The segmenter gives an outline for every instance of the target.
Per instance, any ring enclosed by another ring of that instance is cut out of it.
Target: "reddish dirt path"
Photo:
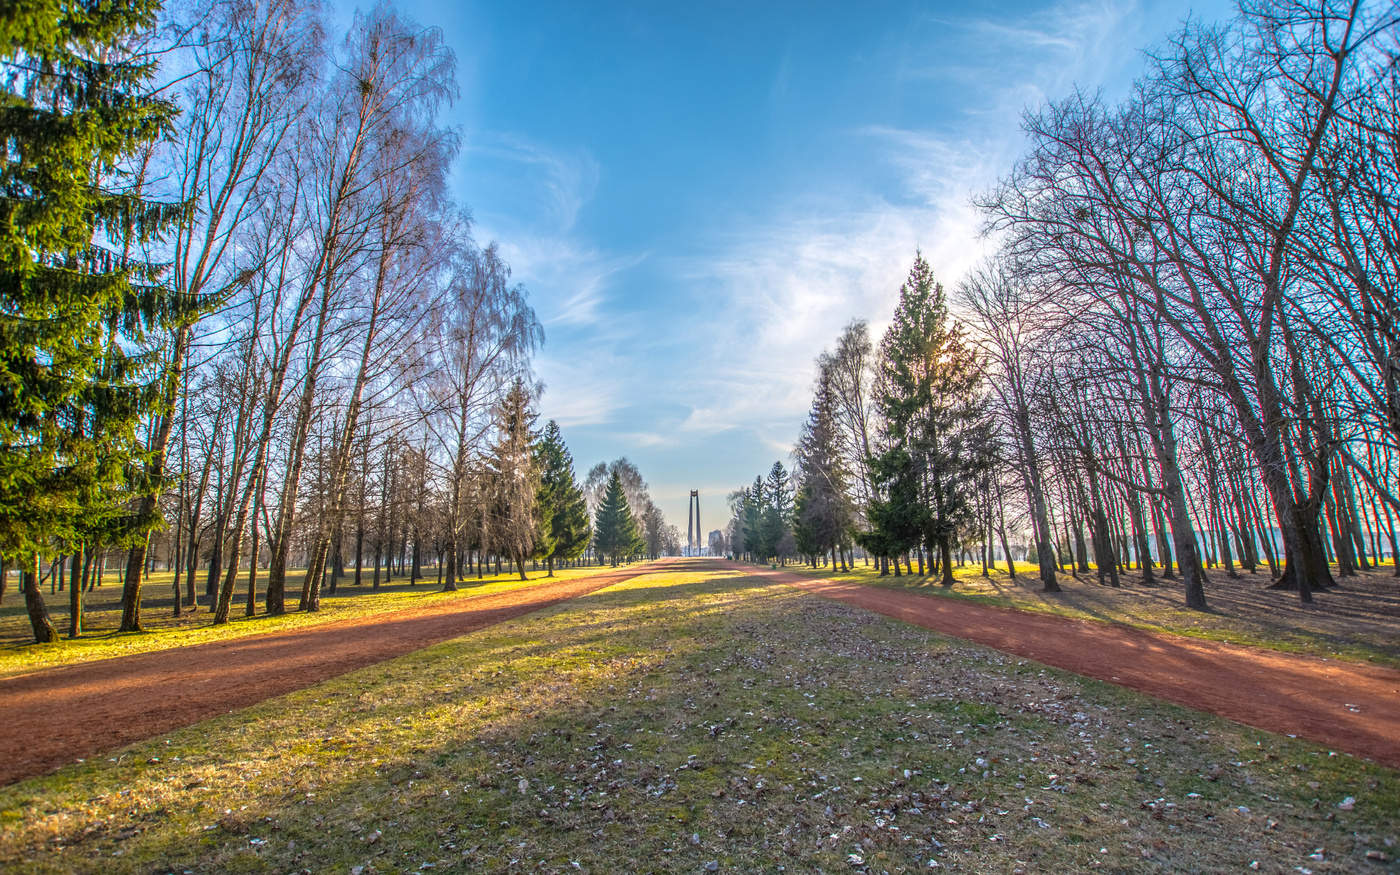
[[[66,764],[279,695],[609,586],[658,569],[644,565],[566,581],[538,584],[507,592],[466,598],[451,604],[413,609],[299,629],[58,667],[0,681],[0,785],[46,773]]]
[[[1126,626],[1033,613],[747,566],[726,562],[727,566],[926,628],[1111,683],[1272,732],[1290,734],[1400,769],[1400,670],[1148,632]]]

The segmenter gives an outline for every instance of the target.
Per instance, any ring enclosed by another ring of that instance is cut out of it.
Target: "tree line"
[[[461,142],[442,115],[456,94],[455,62],[438,29],[420,27],[384,2],[355,16],[344,33],[333,34],[323,9],[297,0],[217,0],[162,9],[157,0],[75,3],[7,4],[0,13],[5,159],[0,172],[0,534],[0,596],[11,568],[17,569],[37,641],[59,637],[39,589],[43,580],[70,593],[69,637],[82,635],[83,598],[110,557],[122,556],[122,631],[142,630],[142,585],[158,562],[173,570],[174,613],[205,606],[218,624],[229,621],[238,591],[246,614],[318,610],[323,591],[404,576],[416,582],[431,565],[444,589],[491,566],[580,562],[595,538],[588,502],[556,423],[536,431],[531,360],[544,335],[526,294],[494,244],[477,244],[469,212],[449,191],[448,179]],[[595,536],[612,562],[667,549],[661,536],[634,544],[632,531],[665,530],[611,519]],[[296,567],[304,568],[299,590],[288,586]]]
[[[1126,570],[1179,581],[1187,606],[1205,609],[1207,569],[1233,577],[1262,571],[1303,600],[1397,553],[1396,517],[1400,507],[1400,238],[1400,73],[1397,69],[1399,14],[1394,3],[1249,3],[1224,24],[1187,23],[1153,55],[1148,71],[1119,105],[1080,91],[1026,115],[1027,151],[997,187],[976,200],[999,250],[946,294],[921,254],[916,257],[878,350],[863,322],[852,323],[818,362],[812,407],[797,448],[788,542],[764,536],[739,513],[729,532],[735,552],[847,562],[857,545],[887,569],[936,573],[949,585],[955,560],[1033,564],[1046,591],[1067,569],[1115,587]]]

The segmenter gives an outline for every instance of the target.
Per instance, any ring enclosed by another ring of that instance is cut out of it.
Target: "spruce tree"
[[[100,4],[37,0],[0,5],[0,126],[7,158],[0,166],[0,456],[0,554],[24,559],[27,580],[36,574],[40,554],[98,540],[115,547],[142,539],[157,521],[155,512],[132,513],[128,502],[146,487],[138,427],[160,400],[165,331],[197,308],[171,294],[157,269],[133,256],[186,208],[144,201],[128,160],[167,131],[175,108],[148,92],[154,67],[133,52],[132,40],[152,28],[159,5],[155,0],[114,0]],[[51,640],[54,631],[41,607],[30,605],[36,638]]]
[[[840,439],[836,420],[834,391],[829,381],[823,380],[818,384],[811,412],[797,447],[800,482],[794,502],[793,529],[800,551],[809,554],[823,554],[830,551],[834,571],[838,560],[837,548],[845,544],[855,520],[848,498],[848,476],[839,443]]]
[[[575,480],[573,460],[556,422],[549,420],[536,446],[536,462],[540,477],[539,502],[542,534],[539,556],[546,561],[549,576],[553,576],[556,561],[576,559],[587,548],[591,536],[585,495]]]
[[[920,502],[917,473],[909,453],[902,446],[894,446],[873,456],[870,463],[873,496],[867,511],[870,529],[860,537],[860,543],[873,555],[894,560],[896,576],[900,573],[899,558],[918,545],[926,525],[927,508]],[[887,573],[882,564],[881,575]]]
[[[762,477],[754,477],[752,486],[745,490],[744,517],[743,524],[744,546],[749,552],[749,558],[756,562],[768,562],[767,546],[763,542],[763,515],[764,501]]]
[[[530,393],[522,380],[517,378],[496,408],[497,437],[487,460],[489,482],[491,486],[490,506],[491,518],[489,529],[495,548],[516,564],[520,579],[526,579],[524,560],[533,555],[545,532],[547,521],[540,519],[538,498],[540,480],[531,428],[537,416],[531,408]]]
[[[878,513],[896,546],[903,540],[902,533],[911,522],[919,531],[919,541],[940,552],[944,586],[953,584],[952,545],[975,518],[975,485],[986,469],[988,436],[984,406],[978,392],[982,373],[959,325],[950,322],[944,292],[919,252],[902,288],[894,318],[882,342],[875,398],[885,421],[885,441],[890,450],[880,466],[889,497]],[[907,508],[910,487],[915,490],[918,511]]]
[[[635,555],[644,547],[644,543],[628,503],[619,474],[615,469],[609,479],[605,494],[596,514],[594,543],[600,557],[607,557],[615,567],[621,559]]]
[[[766,499],[760,524],[760,535],[766,556],[773,556],[783,563],[795,548],[791,533],[793,498],[789,475],[780,461],[774,463],[764,484],[763,493]]]

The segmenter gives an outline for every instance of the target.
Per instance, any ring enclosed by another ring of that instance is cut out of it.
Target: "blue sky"
[[[1078,86],[1117,97],[1145,67],[1144,49],[1156,44],[1190,13],[1210,21],[1229,13],[1223,2],[909,3],[608,4],[399,0],[400,9],[423,25],[440,27],[457,55],[461,98],[449,112],[465,141],[453,186],[475,215],[478,240],[497,239],[546,328],[546,343],[537,363],[543,417],[558,419],[581,474],[595,462],[625,454],[638,465],[670,521],[684,527],[688,490],[700,489],[706,531],[727,521],[724,496],[787,456],[808,410],[814,359],[854,317],[870,320],[877,342],[915,248],[921,246],[944,285],[951,286],[985,249],[969,199],[1007,170],[1021,148],[1020,112]]]

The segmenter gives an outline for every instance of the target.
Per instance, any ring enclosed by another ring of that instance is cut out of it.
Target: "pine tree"
[[[536,446],[536,462],[540,475],[539,501],[542,538],[538,556],[546,561],[549,576],[553,576],[556,561],[576,559],[587,548],[591,536],[585,495],[575,480],[573,460],[556,422],[549,420]]]
[[[982,372],[958,325],[950,324],[943,287],[935,282],[930,267],[919,252],[902,288],[894,319],[883,340],[875,398],[885,419],[885,440],[890,449],[880,468],[890,496],[878,515],[883,516],[886,532],[896,543],[904,539],[900,533],[912,522],[919,531],[919,542],[940,551],[944,586],[953,584],[951,553],[959,534],[974,522],[976,484],[988,465],[988,426],[978,391]],[[909,520],[909,488],[915,489],[919,508]]]
[[[38,0],[0,5],[0,125],[7,155],[0,169],[0,467],[0,554],[29,556],[24,567],[37,570],[40,553],[98,540],[115,547],[138,541],[159,521],[154,507],[133,514],[128,501],[148,489],[137,428],[161,400],[165,332],[197,311],[198,302],[181,301],[161,280],[161,271],[130,254],[171,224],[187,206],[152,203],[140,197],[140,180],[126,167],[130,158],[167,131],[175,108],[147,91],[154,66],[134,55],[131,38],[152,28],[159,5],[155,0],[116,0],[102,4]],[[41,609],[31,615],[37,639],[51,640],[54,630]]]
[[[635,555],[643,549],[644,543],[628,503],[622,482],[618,473],[615,469],[609,478],[605,494],[596,514],[594,543],[600,557],[607,557],[615,567],[621,560]]]

